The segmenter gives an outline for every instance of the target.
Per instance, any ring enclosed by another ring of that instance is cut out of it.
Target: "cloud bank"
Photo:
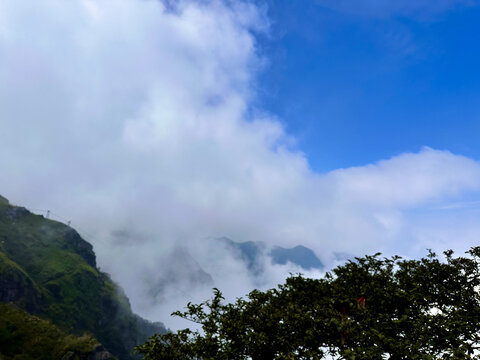
[[[255,38],[269,29],[265,11],[247,2],[181,1],[165,4],[159,1],[138,1],[48,0],[31,3],[0,0],[0,193],[16,203],[33,208],[49,208],[72,222],[95,247],[100,265],[125,288],[135,310],[152,319],[169,322],[167,315],[189,299],[202,302],[210,293],[210,288],[191,289],[179,283],[164,290],[168,296],[152,297],[148,293],[179,246],[188,251],[195,263],[213,277],[215,284],[231,298],[243,295],[254,287],[272,287],[296,267],[266,264],[262,278],[251,278],[243,264],[212,240],[223,235],[237,241],[263,241],[270,245],[293,246],[300,244],[311,247],[326,264],[331,265],[335,251],[356,255],[380,251],[414,256],[423,253],[426,247],[465,249],[479,239],[478,206],[470,201],[478,199],[480,188],[480,165],[476,160],[443,151],[426,148],[355,168],[340,169],[324,174],[315,173],[309,166],[307,155],[300,151],[275,116],[254,109],[256,75],[266,65]]]

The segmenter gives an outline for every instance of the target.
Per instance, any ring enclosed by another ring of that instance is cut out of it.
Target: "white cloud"
[[[146,283],[175,244],[182,243],[231,299],[256,286],[273,286],[295,267],[267,265],[262,279],[251,279],[241,263],[205,239],[225,235],[237,241],[258,241],[287,246],[301,244],[311,247],[327,263],[335,250],[357,255],[378,251],[416,254],[436,242],[444,246],[455,239],[465,247],[473,244],[478,230],[475,209],[462,209],[470,214],[449,223],[453,210],[440,210],[454,203],[474,199],[480,189],[480,163],[452,153],[427,148],[362,167],[337,170],[324,175],[311,171],[305,154],[291,147],[292,140],[272,115],[259,118],[249,116],[256,73],[263,65],[254,33],[268,30],[268,19],[252,4],[227,5],[219,1],[204,2],[180,1],[173,11],[157,1],[68,1],[53,0],[29,3],[7,0],[0,1],[0,193],[16,203],[35,208],[48,208],[72,221],[94,243],[101,266],[124,286],[136,310],[149,317],[163,317],[186,299],[172,295],[169,304],[147,305]],[[462,225],[462,236],[447,230],[450,225]],[[192,300],[204,297],[210,290],[201,288]],[[113,236],[115,231],[128,231],[127,237]]]
[[[478,163],[467,158],[455,155],[447,151],[436,151],[429,148],[424,148],[418,154],[411,153],[403,154],[388,160],[381,161],[373,165],[339,170],[333,172],[329,175],[334,183],[346,194],[348,199],[366,203],[370,203],[380,206],[408,207],[440,197],[457,195],[466,189],[475,190],[479,188],[480,170]]]

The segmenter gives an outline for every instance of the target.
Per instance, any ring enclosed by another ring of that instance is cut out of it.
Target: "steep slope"
[[[122,359],[130,359],[132,348],[154,332],[162,332],[166,329],[160,324],[152,324],[132,313],[128,300],[107,275],[99,271],[91,244],[82,239],[75,230],[64,224],[47,219],[42,216],[33,214],[24,208],[10,205],[5,198],[0,198],[0,302],[12,302],[31,313],[50,319],[55,324],[67,331],[78,334],[90,331],[112,353]]]
[[[110,353],[91,335],[74,336],[63,331],[49,321],[32,315],[13,304],[0,304],[0,359],[31,359],[54,360],[58,359],[67,360],[109,360],[114,359]]]

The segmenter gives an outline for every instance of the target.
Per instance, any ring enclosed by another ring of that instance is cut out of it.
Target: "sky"
[[[478,142],[478,47],[480,3],[460,0],[382,2],[378,0],[232,1],[85,0],[20,2],[16,0],[0,0],[0,193],[14,203],[41,213],[48,208],[57,220],[68,221],[94,246],[100,267],[123,287],[137,313],[172,327],[180,326],[167,316],[184,302],[202,301],[212,293],[210,287],[191,289],[188,274],[202,268],[230,300],[253,289],[273,287],[292,272],[301,271],[292,264],[274,265],[265,260],[263,276],[252,277],[241,262],[214,240],[224,236],[236,241],[263,241],[269,246],[293,247],[300,244],[311,248],[328,268],[338,264],[337,253],[359,256],[379,251],[387,255],[424,256],[428,247],[438,252],[451,248],[461,253],[478,244],[480,236],[480,146]],[[150,295],[163,276],[173,271],[180,280],[158,297]],[[174,260],[183,250],[186,263]]]
[[[308,155],[311,166],[320,173],[342,167],[359,166],[408,151],[417,151],[424,145],[478,158],[479,154],[476,135],[479,129],[478,113],[479,75],[477,70],[480,59],[478,21],[480,14],[479,2],[451,1],[311,1],[297,2],[281,1],[270,1],[268,12],[272,22],[273,35],[265,41],[271,67],[262,74],[260,87],[263,91],[261,102],[286,123],[287,130],[299,140],[300,146]]]

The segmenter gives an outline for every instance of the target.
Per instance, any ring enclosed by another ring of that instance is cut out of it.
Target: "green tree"
[[[380,254],[358,258],[336,268],[321,279],[309,279],[299,275],[289,277],[284,284],[264,292],[256,290],[232,304],[224,303],[220,290],[214,289],[213,299],[197,305],[189,303],[185,311],[172,314],[202,325],[200,331],[185,330],[156,336],[135,349],[147,360],[172,359],[210,359],[214,360],[239,359],[265,360],[274,359],[321,359],[328,358],[357,360],[388,359],[473,359],[480,346],[480,280],[479,269],[480,246],[471,249],[465,257],[453,257],[453,251],[446,251],[444,262],[431,252],[421,260],[405,260],[399,257],[381,258]]]

